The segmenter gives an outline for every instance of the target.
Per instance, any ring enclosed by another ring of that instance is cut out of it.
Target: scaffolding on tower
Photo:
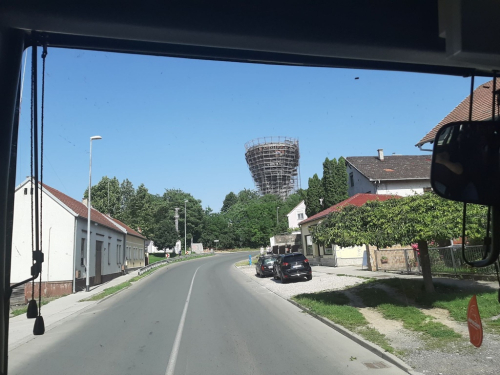
[[[272,194],[284,199],[296,191],[300,188],[299,170],[299,160],[300,156],[298,139],[287,137],[264,137],[251,140],[244,145],[246,150],[245,157],[257,190],[263,195]]]

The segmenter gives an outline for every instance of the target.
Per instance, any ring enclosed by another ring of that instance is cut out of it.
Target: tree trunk
[[[420,254],[421,270],[422,268],[423,279],[426,292],[431,293],[435,292],[434,286],[432,280],[431,267],[429,255],[427,241],[418,241],[418,247]]]

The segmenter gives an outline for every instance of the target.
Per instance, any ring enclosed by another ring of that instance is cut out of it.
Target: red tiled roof
[[[493,80],[490,81],[479,86],[474,90],[472,118],[473,121],[483,121],[491,119],[492,115],[492,100]],[[420,146],[429,142],[433,142],[437,133],[442,126],[448,123],[456,121],[467,121],[469,118],[470,94],[458,105],[440,122],[417,143],[416,146]],[[500,78],[496,78],[496,88],[500,90]],[[495,116],[498,116],[498,107],[495,110]]]
[[[347,205],[354,205],[359,207],[363,205],[367,202],[377,200],[383,201],[394,198],[400,198],[399,196],[395,195],[367,194],[369,193],[359,193],[322,211],[314,215],[299,223],[300,226],[307,223],[327,216],[332,212],[337,211],[341,208]]]
[[[119,220],[111,217],[112,216],[106,215],[107,218],[113,221],[124,228],[127,232],[129,234],[143,239],[147,239],[143,235],[134,230]]]
[[[43,189],[50,193],[79,216],[86,219],[88,218],[88,210],[86,205],[68,196],[54,188],[43,184]],[[91,210],[91,221],[121,232],[122,230],[105,218],[104,214],[103,214],[93,208]]]

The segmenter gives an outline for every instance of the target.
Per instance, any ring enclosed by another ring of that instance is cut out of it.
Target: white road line
[[[197,272],[201,266],[196,269],[196,270],[193,276],[192,280],[187,297],[176,335],[165,374],[168,375],[173,375],[174,373],[177,358],[178,354],[184,326],[189,303],[195,277]]]

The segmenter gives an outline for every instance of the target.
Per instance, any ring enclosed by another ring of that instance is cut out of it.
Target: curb
[[[379,346],[368,341],[356,334],[337,324],[332,321],[317,314],[304,307],[298,303],[290,299],[285,299],[289,302],[328,326],[333,329],[355,342],[366,349],[377,355],[388,362],[389,362],[409,374],[421,374],[416,372],[404,362],[393,354],[387,352]]]
[[[411,375],[420,375],[421,373],[415,371],[403,361],[394,355],[387,352],[379,346],[368,341],[356,334],[337,324],[332,321],[313,312],[292,300],[284,297],[273,291],[262,284],[257,282],[250,276],[245,274],[240,270],[244,275],[254,282],[265,288],[277,296],[285,300],[299,308],[305,312],[346,337],[390,363]],[[232,265],[237,269],[240,269],[234,264]]]

